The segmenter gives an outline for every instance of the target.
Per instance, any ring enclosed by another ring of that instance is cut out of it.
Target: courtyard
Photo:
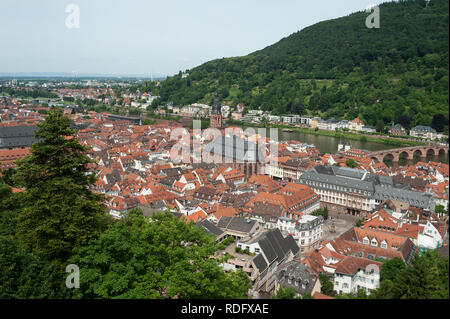
[[[323,240],[330,241],[335,239],[353,227],[359,218],[354,216],[348,215],[329,214],[329,217],[324,223]],[[333,233],[331,227],[334,222],[335,231]]]

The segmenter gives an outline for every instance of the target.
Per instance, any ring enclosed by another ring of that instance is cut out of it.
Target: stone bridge
[[[371,158],[376,162],[382,162],[386,158],[394,162],[398,162],[400,158],[410,159],[417,158],[425,158],[429,156],[447,155],[448,157],[449,146],[440,145],[436,144],[430,144],[430,145],[401,148],[371,152],[367,155]]]

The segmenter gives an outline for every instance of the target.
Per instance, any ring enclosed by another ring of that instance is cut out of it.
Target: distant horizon
[[[127,1],[47,0],[32,2],[24,0],[2,0],[0,4],[0,35],[2,39],[2,49],[0,53],[0,76],[6,75],[61,73],[96,74],[113,77],[118,76],[149,77],[167,77],[195,67],[212,60],[227,57],[244,56],[273,44],[290,35],[316,23],[345,16],[363,10],[371,4],[380,4],[390,0],[349,0],[344,3],[337,3],[333,0],[318,0],[314,2],[303,0],[284,0],[279,3],[267,0],[255,0],[218,2],[206,0],[195,0],[188,3],[180,0],[156,1],[132,0]],[[67,19],[71,14],[65,11],[72,3],[79,7],[79,28],[67,28]]]
[[[36,77],[43,78],[126,78],[159,79],[165,78],[169,75],[159,74],[154,74],[153,77],[148,74],[123,74],[91,73],[82,73],[74,75],[73,73],[69,72],[14,72],[0,72],[0,78],[32,78]]]

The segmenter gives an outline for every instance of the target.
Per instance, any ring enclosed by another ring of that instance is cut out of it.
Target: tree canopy
[[[16,183],[26,191],[19,194],[23,209],[17,218],[17,237],[22,243],[43,256],[63,262],[69,257],[73,247],[87,244],[90,239],[99,235],[105,228],[108,218],[102,202],[104,197],[93,192],[88,188],[95,180],[95,175],[89,172],[87,165],[92,162],[85,153],[87,149],[75,138],[75,130],[71,129],[70,119],[62,114],[61,110],[52,110],[34,133],[38,141],[31,146],[31,154],[17,162],[19,166],[14,177]]]
[[[158,213],[150,218],[143,217],[141,210],[132,210],[123,221],[113,223],[98,239],[93,239],[87,246],[75,248],[69,263],[77,264],[80,268],[80,289],[74,290],[74,296],[78,298],[247,298],[247,294],[250,284],[248,276],[241,271],[226,273],[219,265],[217,260],[212,257],[216,251],[216,247],[214,239],[192,223],[187,224],[168,213]]]
[[[321,274],[320,273],[319,278],[321,285],[321,293],[328,296],[334,296],[334,289],[333,282],[331,281],[329,276],[325,274]]]
[[[375,299],[449,299],[449,261],[448,257],[444,258],[436,251],[427,251],[416,255],[409,266],[405,266],[401,260],[396,258],[385,262],[382,266],[380,287],[369,296]]]
[[[295,33],[270,46],[246,56],[213,60],[190,70],[187,79],[177,74],[163,81],[160,88],[148,85],[160,98],[154,103],[163,104],[171,101],[178,106],[196,102],[211,103],[215,92],[220,92],[222,103],[236,104],[241,102],[254,109],[270,110],[277,114],[297,113],[320,116],[326,119],[333,117],[351,120],[358,117],[368,125],[377,126],[379,130],[393,122],[399,122],[407,129],[416,125],[431,125],[435,114],[448,114],[448,85],[449,81],[448,62],[448,0],[431,0],[427,6],[425,0],[406,0],[381,4],[382,26],[377,29],[365,28],[366,12],[358,12],[345,17],[321,22]],[[439,129],[442,122],[438,119],[436,124]]]

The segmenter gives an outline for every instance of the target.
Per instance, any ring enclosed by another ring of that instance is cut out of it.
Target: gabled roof
[[[261,254],[259,254],[253,258],[253,262],[260,272],[263,272],[267,267],[268,266],[264,258]]]
[[[219,236],[223,234],[223,231],[208,220],[199,220],[196,225],[200,228],[202,228],[205,232],[205,233],[214,235],[215,237]]]
[[[358,271],[361,269],[366,269],[370,265],[374,265],[378,267],[381,272],[382,263],[369,259],[364,258],[360,258],[351,256],[347,256],[347,257],[336,265],[336,273],[345,274],[353,276]]]
[[[256,221],[239,217],[221,217],[219,221],[218,222],[217,226],[223,229],[228,230],[236,231],[245,233],[249,233],[253,227],[256,223]]]
[[[299,248],[292,236],[290,235],[285,238],[282,235],[279,229],[273,229],[266,232],[258,239],[258,243],[262,250],[269,263],[276,261],[281,262],[290,251],[294,255],[298,254]]]

